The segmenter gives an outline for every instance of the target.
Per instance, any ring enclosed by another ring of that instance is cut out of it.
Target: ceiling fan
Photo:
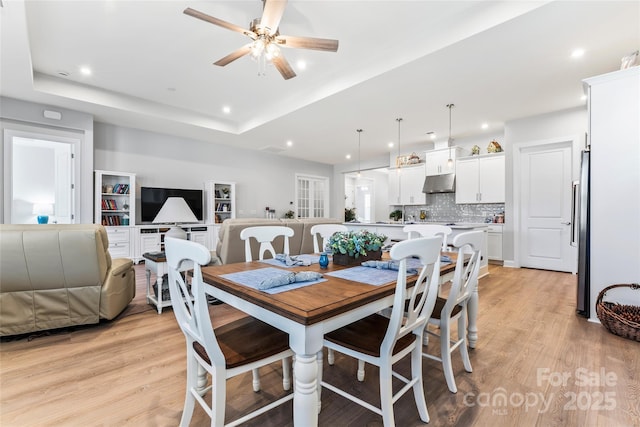
[[[279,30],[279,25],[288,0],[264,0],[262,18],[257,18],[252,21],[248,30],[236,25],[214,17],[191,8],[185,8],[184,13],[188,15],[233,31],[242,33],[249,37],[252,41],[217,61],[213,64],[220,66],[225,66],[239,58],[249,54],[260,62],[263,68],[266,60],[271,61],[285,80],[295,77],[295,73],[288,62],[280,52],[279,47],[298,48],[335,52],[338,48],[338,40],[280,35]]]

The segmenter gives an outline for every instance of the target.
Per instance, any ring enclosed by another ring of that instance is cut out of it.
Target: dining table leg
[[[475,348],[477,343],[478,335],[477,323],[478,305],[479,296],[478,294],[477,285],[472,293],[467,304],[467,313],[468,317],[467,334],[468,344],[470,348]]]
[[[317,356],[314,352],[313,354],[296,354],[294,366],[294,393],[293,404],[294,426],[318,426],[319,401],[318,392],[318,367]]]

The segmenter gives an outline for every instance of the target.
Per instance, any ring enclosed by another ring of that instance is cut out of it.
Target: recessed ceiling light
[[[488,123],[483,123],[481,126],[482,129],[488,129],[489,126]]]
[[[225,114],[229,114],[231,112],[231,108],[228,106],[223,106],[223,109],[222,109]]]
[[[389,148],[391,148],[395,145],[394,144],[393,142],[389,142],[388,145]]]
[[[576,49],[574,49],[571,54],[571,57],[574,58],[578,58],[582,57],[585,53],[585,50],[580,48]]]
[[[300,70],[305,70],[307,66],[307,65],[306,61],[302,60],[298,60],[300,61],[297,61],[297,69]]]
[[[91,68],[84,66],[80,68],[80,71],[83,75],[88,76],[92,74]]]
[[[67,71],[63,70],[59,70],[58,72],[57,70],[57,74],[63,77],[67,77],[71,74]]]
[[[347,158],[345,159],[350,159],[351,157],[350,153],[349,155],[348,153],[345,157]]]
[[[290,147],[294,144],[293,143],[291,140],[288,140],[286,143],[287,146]]]
[[[430,136],[430,137],[432,140],[436,139],[436,134],[434,133],[433,132]]]

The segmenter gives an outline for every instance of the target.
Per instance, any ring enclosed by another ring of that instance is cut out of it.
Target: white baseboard
[[[503,266],[509,268],[520,268],[520,266],[516,264],[517,263],[513,260],[504,260]]]

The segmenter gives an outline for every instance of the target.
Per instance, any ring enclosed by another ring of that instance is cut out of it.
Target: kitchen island
[[[351,230],[356,231],[365,229],[369,231],[387,236],[388,242],[407,240],[407,234],[403,230],[404,226],[411,223],[374,223],[348,222],[343,224]],[[487,233],[491,224],[479,223],[456,223],[453,225],[448,225],[452,230],[452,234],[448,236],[447,244],[452,245],[453,238],[457,235],[466,232],[474,230],[481,230],[485,232],[485,237],[483,241],[483,247],[481,248],[482,258],[480,265],[479,278],[489,274],[488,267],[488,257]],[[447,223],[439,222],[414,222],[410,224],[430,224],[447,225]]]

